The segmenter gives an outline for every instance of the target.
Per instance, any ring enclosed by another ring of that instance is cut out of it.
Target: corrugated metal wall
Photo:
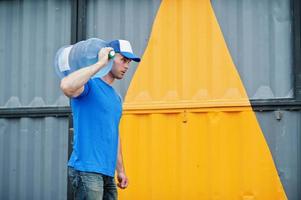
[[[211,0],[214,10],[233,60],[243,82],[250,99],[260,99],[293,98],[293,83],[294,79],[293,70],[293,38],[292,0],[270,1],[266,0],[244,1],[235,0],[225,1]],[[300,112],[294,112],[280,110],[273,112],[256,112],[256,115],[272,153],[280,177],[287,193],[288,199],[296,200],[300,198],[300,170],[301,166],[300,159]]]
[[[217,0],[211,0],[214,10],[233,60],[239,72],[250,99],[293,98],[293,42],[292,38],[293,36],[292,0],[254,0],[250,1],[232,0],[225,1]]]
[[[22,107],[53,107],[69,105],[69,100],[63,96],[59,89],[59,80],[55,74],[53,66],[54,53],[62,45],[70,43],[71,33],[71,0],[49,0],[45,1],[25,0],[12,0],[10,1],[0,1],[0,108],[4,109],[8,108],[15,109]],[[6,200],[25,199],[45,200],[66,199],[67,195],[67,169],[66,165],[68,157],[68,118],[63,117],[59,118],[51,117],[27,118],[25,113],[23,118],[0,118],[0,199]]]
[[[126,191],[120,191],[121,199],[176,199],[180,200],[193,199],[243,200],[256,199],[268,200],[273,199],[285,199],[277,185],[276,176],[269,174],[274,170],[269,165],[271,157],[263,157],[268,153],[260,148],[264,141],[261,136],[256,134],[257,129],[252,122],[254,116],[252,111],[244,108],[236,108],[208,109],[175,109],[156,111],[143,111],[139,114],[131,112],[125,113],[121,127],[124,146],[124,153],[127,171],[131,179],[130,186]]]
[[[87,0],[87,38],[92,37],[97,37],[108,41],[116,39],[125,39],[130,41],[134,51],[137,55],[142,56],[149,40],[149,36],[151,31],[153,22],[160,4],[162,0],[139,0],[103,1]],[[119,80],[115,81],[114,86],[120,94],[124,98],[138,64],[133,61],[123,80]]]
[[[56,118],[48,117],[45,118],[0,119],[0,174],[1,178],[0,185],[0,199],[7,200],[19,200],[24,199],[41,200],[66,199],[67,193],[67,168],[66,164],[68,155],[68,118]]]
[[[300,111],[292,111],[276,110],[278,111],[262,112],[256,112],[256,115],[268,144],[271,151],[281,180],[284,187],[289,200],[299,200],[301,196],[300,186],[301,187],[300,179],[301,160],[300,154],[301,150],[301,139],[300,135],[301,131],[301,115]]]
[[[0,66],[0,107],[39,106],[46,106],[51,105],[56,106],[69,105],[68,99],[64,97],[59,89],[59,80],[54,71],[53,62],[55,53],[60,46],[70,43],[71,33],[71,1],[62,1],[58,0],[40,1],[27,0],[23,1],[16,0],[14,1],[0,1]]]
[[[129,155],[128,162],[128,172],[132,178],[132,187],[127,191],[121,194],[123,199],[186,199],[286,199],[287,192],[293,192],[288,196],[295,199],[299,195],[294,188],[294,184],[299,181],[292,178],[285,180],[290,184],[285,191],[283,185],[284,179],[280,180],[271,151],[269,144],[265,138],[257,120],[245,92],[246,84],[243,83],[226,45],[224,35],[220,31],[219,22],[215,17],[215,11],[207,1],[163,1],[154,23],[153,31],[146,51],[132,82],[126,97],[125,103],[126,113],[123,118],[121,131],[125,139],[125,155]],[[260,76],[250,74],[250,78],[254,83],[261,82]],[[292,77],[282,76],[280,80],[292,82]],[[268,68],[251,69],[258,74]],[[295,133],[291,132],[287,139],[294,138]],[[296,163],[290,163],[291,168],[299,165]],[[299,143],[295,143],[292,148],[298,148]],[[275,152],[279,158],[285,156]],[[295,154],[289,159],[296,159]],[[285,75],[292,73],[287,70]],[[251,111],[244,111],[247,107]],[[298,173],[294,171],[284,173]],[[192,108],[200,110],[195,112]],[[268,121],[263,122],[268,126]],[[149,173],[144,176],[143,172]]]

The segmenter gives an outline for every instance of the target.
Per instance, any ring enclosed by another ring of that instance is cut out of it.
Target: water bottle
[[[84,67],[86,67],[96,63],[98,60],[98,53],[101,48],[108,47],[108,43],[106,41],[96,38],[90,38],[90,39],[79,42],[73,45],[69,45],[61,47],[57,52],[55,56],[54,66],[57,74],[60,78],[62,78],[75,71]],[[92,77],[102,77],[106,75],[111,69],[113,64],[113,58],[116,52],[112,51],[109,54],[109,61],[106,66],[105,66],[97,73]]]

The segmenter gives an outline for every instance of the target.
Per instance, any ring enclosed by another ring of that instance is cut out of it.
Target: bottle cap
[[[115,51],[113,50],[112,49],[109,53],[108,57],[110,58],[108,59],[111,59],[115,57]]]

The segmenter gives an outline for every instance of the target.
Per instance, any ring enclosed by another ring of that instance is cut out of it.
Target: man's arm
[[[94,75],[108,63],[108,55],[111,50],[114,50],[111,48],[107,47],[101,49],[98,54],[98,62],[92,65],[78,70],[70,74],[62,79],[61,82],[60,86],[65,95],[69,97],[76,97],[80,95],[84,90],[84,86],[93,75]]]
[[[122,189],[125,189],[128,185],[129,182],[125,172],[123,161],[122,149],[121,140],[119,136],[118,154],[117,165],[117,177],[118,181],[117,186]]]

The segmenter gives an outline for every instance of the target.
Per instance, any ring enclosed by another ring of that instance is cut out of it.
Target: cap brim
[[[140,62],[141,59],[137,56],[131,53],[127,52],[120,52],[120,54],[127,58],[132,60],[136,62]]]

